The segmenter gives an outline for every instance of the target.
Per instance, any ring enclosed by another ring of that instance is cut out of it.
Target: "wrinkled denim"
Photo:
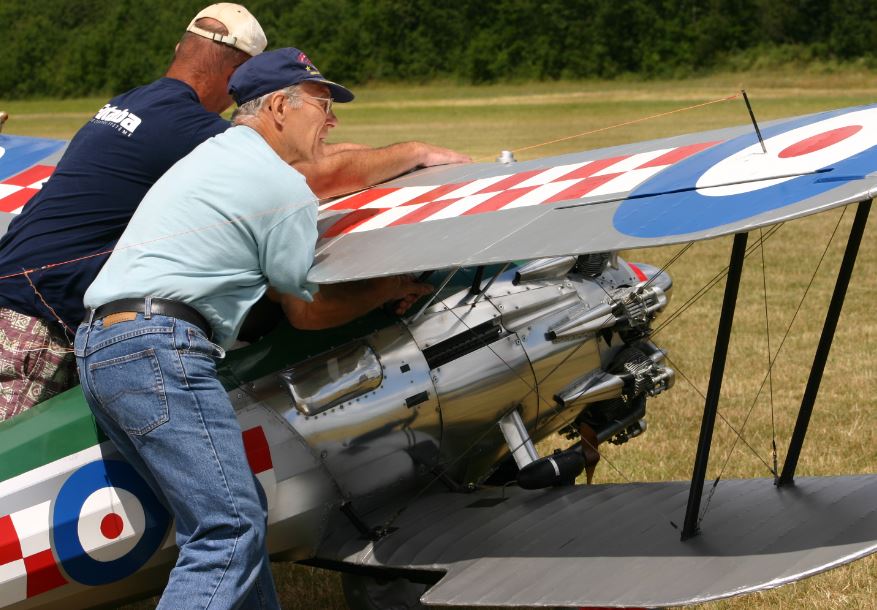
[[[141,313],[135,320],[117,323],[105,329],[102,321],[80,325],[74,344],[84,394],[99,425],[174,515],[179,556],[160,601],[159,609],[208,608],[279,608],[266,549],[266,505],[246,458],[238,422],[228,397],[217,377],[215,359],[224,357],[223,349],[208,340],[198,328],[182,320],[156,315],[146,320]]]

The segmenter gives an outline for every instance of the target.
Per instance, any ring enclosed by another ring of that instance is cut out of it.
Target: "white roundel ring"
[[[69,476],[62,486],[55,500],[52,517],[52,532],[53,546],[64,569],[71,578],[83,584],[94,586],[121,580],[137,571],[160,547],[170,523],[170,515],[146,483],[128,462],[113,460],[97,460],[82,467]]]
[[[870,108],[805,125],[765,139],[766,154],[758,142],[722,160],[703,173],[697,181],[696,186],[706,196],[726,196],[750,192],[786,182],[799,175],[814,172],[867,150],[877,143],[877,108]],[[760,180],[771,176],[784,176],[771,180]]]
[[[142,537],[145,527],[145,515],[142,505],[135,495],[124,489],[110,486],[95,491],[84,501],[80,512],[77,531],[82,548],[89,556],[98,561],[107,562],[123,557],[133,550]]]
[[[749,219],[768,213],[780,218],[780,209],[806,201],[818,206],[833,201],[829,191],[845,188],[843,197],[849,197],[849,185],[873,174],[877,165],[877,105],[851,110],[847,109],[791,119],[765,126],[762,130],[766,152],[762,148],[753,131],[715,144],[668,167],[637,187],[618,206],[613,217],[613,226],[619,233],[643,238],[691,236],[733,224],[748,226]]]

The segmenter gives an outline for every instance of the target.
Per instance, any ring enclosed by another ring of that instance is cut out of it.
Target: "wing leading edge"
[[[870,198],[877,189],[877,106],[865,106],[772,122],[762,126],[768,153],[763,153],[751,125],[515,164],[494,163],[433,168],[321,205],[321,240],[309,279],[321,284],[378,276],[570,254],[648,247],[706,239],[769,225]]]
[[[672,482],[568,487],[537,491],[484,489],[470,494],[436,493],[405,506],[389,535],[375,542],[366,542],[350,524],[340,524],[319,551],[320,558],[375,568],[445,571],[445,576],[422,597],[424,603],[440,605],[662,607],[703,602],[779,586],[877,552],[877,475],[800,478],[792,488],[776,488],[772,479],[728,480],[719,485],[696,537],[684,543],[671,521],[681,522],[690,483]],[[367,523],[383,523],[399,506],[362,516]]]

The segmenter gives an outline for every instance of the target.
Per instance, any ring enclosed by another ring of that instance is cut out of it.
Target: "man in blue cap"
[[[280,293],[285,313],[294,327],[316,329],[342,324],[386,302],[400,300],[399,314],[432,288],[401,276],[320,288],[306,281],[315,248],[317,198],[295,165],[315,163],[323,153],[326,135],[335,124],[331,103],[352,101],[352,92],[324,78],[302,52],[291,48],[266,52],[248,61],[230,80],[230,91],[240,106],[231,129],[206,141],[170,169],[147,193],[107,263],[84,296],[90,315],[77,331],[75,349],[84,393],[97,421],[125,457],[165,500],[175,518],[180,554],[158,608],[279,608],[266,553],[266,512],[247,461],[234,409],[216,374],[216,361],[235,338],[245,313],[270,287]]]
[[[52,177],[0,239],[0,275],[35,269],[39,271],[5,280],[0,291],[0,422],[76,384],[75,365],[69,348],[77,323],[83,318],[82,296],[99,271],[144,195],[163,173],[203,141],[226,130],[230,124],[219,115],[233,103],[228,91],[229,78],[238,66],[264,50],[268,41],[258,21],[240,4],[220,3],[208,6],[193,18],[176,49],[175,56],[164,78],[114,97],[75,135]],[[312,189],[322,198],[358,190],[408,171],[417,166],[469,160],[453,151],[420,143],[404,143],[376,149],[347,144],[326,145],[319,156],[299,167]]]

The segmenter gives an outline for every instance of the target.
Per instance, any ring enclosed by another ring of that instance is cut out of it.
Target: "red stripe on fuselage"
[[[22,552],[19,539],[13,523],[11,517],[7,515],[0,518],[0,565],[22,559]]]
[[[254,474],[270,470],[273,466],[270,450],[263,428],[259,426],[243,431],[242,434],[243,442],[248,462]]]
[[[65,585],[67,581],[61,573],[56,563],[51,549],[47,549],[38,553],[24,558],[27,575],[27,597],[30,598],[55,588]]]
[[[634,273],[640,282],[649,280],[644,272],[636,265],[632,263],[628,262],[628,265]]]

